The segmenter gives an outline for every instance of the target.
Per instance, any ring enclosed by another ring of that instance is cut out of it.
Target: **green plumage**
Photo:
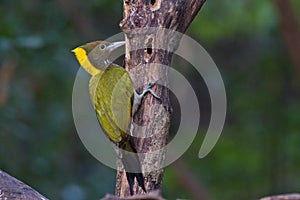
[[[124,44],[124,42],[119,42],[111,43],[104,41],[95,41],[79,47],[73,50],[80,64],[86,71],[92,75],[89,84],[89,88],[90,98],[96,113],[99,122],[103,130],[110,140],[120,148],[123,149],[121,159],[126,172],[126,175],[131,195],[133,195],[133,188],[135,177],[140,187],[146,192],[143,175],[141,172],[141,167],[137,153],[132,141],[132,137],[128,130],[132,119],[132,109],[136,93],[134,93],[134,89],[131,78],[125,69],[109,61],[109,56],[113,50]],[[143,96],[142,94],[139,98],[139,104]]]
[[[90,81],[90,93],[91,99],[98,117],[100,123],[105,132],[111,141],[118,143],[124,138],[131,120],[131,114],[132,100],[134,89],[130,77],[125,69],[115,64],[110,64],[106,70],[92,77]]]
[[[133,138],[127,133],[131,120],[132,108],[134,89],[132,82],[129,75],[125,69],[115,64],[110,64],[106,70],[94,76],[90,80],[89,88],[90,90],[90,97],[97,115],[99,121],[102,128],[110,140],[115,143],[124,150],[123,154],[121,159],[126,172],[126,176],[130,187],[130,193],[133,194],[133,189],[134,179],[137,178],[138,183],[143,190],[146,191],[144,184],[143,174],[137,171],[141,170],[141,168],[137,153],[131,140]]]

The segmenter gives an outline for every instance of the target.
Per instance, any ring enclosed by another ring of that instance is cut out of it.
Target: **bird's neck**
[[[88,56],[85,50],[81,48],[76,48],[76,49],[72,51],[75,52],[77,58],[80,64],[87,72],[93,76],[94,76],[100,73],[102,71],[98,69],[89,61]]]
[[[93,65],[92,65],[90,61],[88,60],[90,59],[84,59],[86,60],[82,62],[84,63],[80,63],[83,68],[90,74],[93,76],[94,76],[102,72],[103,71],[98,69]]]

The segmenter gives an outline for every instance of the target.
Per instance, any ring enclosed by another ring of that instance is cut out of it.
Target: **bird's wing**
[[[90,96],[91,101],[95,110],[96,115],[99,123],[100,123],[101,127],[107,135],[108,136],[111,138],[109,139],[115,142],[118,142],[122,140],[121,135],[122,134],[113,134],[109,135],[108,133],[113,133],[111,132],[117,133],[121,132],[120,131],[114,123],[112,123],[111,119],[110,121],[107,112],[108,112],[105,106],[104,107],[104,103],[101,98],[97,100],[97,94],[96,96],[97,88],[98,87],[100,87],[100,85],[98,86],[100,79],[103,73],[104,72],[101,73],[91,77],[89,84],[89,88]],[[97,103],[97,108],[96,105],[96,101]],[[102,93],[101,91],[100,89],[100,93]]]
[[[104,130],[110,139],[115,142],[120,142],[122,139],[124,134],[126,133],[131,120],[131,116],[132,96],[134,91],[132,82],[129,75],[125,69],[119,66],[112,64],[104,71],[99,80],[96,87],[95,100],[95,108],[101,126]]]

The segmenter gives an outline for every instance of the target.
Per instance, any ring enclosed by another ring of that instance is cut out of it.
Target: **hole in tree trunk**
[[[150,0],[151,5],[152,5],[153,7],[156,2],[156,0]]]
[[[152,44],[149,44],[147,47],[146,52],[147,50],[147,54],[152,54]]]
[[[145,53],[145,61],[148,62],[153,52],[153,48],[152,41],[153,43],[153,38],[149,38],[146,44]]]
[[[154,11],[160,9],[161,4],[161,0],[152,0],[148,1],[150,2],[150,7],[151,11]]]

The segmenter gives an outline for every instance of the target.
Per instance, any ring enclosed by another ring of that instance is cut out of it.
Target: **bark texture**
[[[135,195],[128,197],[123,198],[119,197],[109,194],[108,194],[104,197],[100,199],[103,200],[165,200],[165,199],[161,197],[158,191],[154,191],[146,194],[141,194]]]
[[[31,199],[38,200],[47,200],[47,198],[46,198],[33,189],[27,185],[11,176],[4,172],[0,170],[0,200],[27,200]]]
[[[262,198],[259,200],[300,200],[300,194],[281,194],[283,195],[271,196]]]
[[[129,72],[135,87],[139,93],[146,87],[148,83],[157,81],[153,89],[156,94],[161,97],[160,101],[149,94],[143,99],[142,105],[134,118],[133,135],[142,137],[137,138],[135,142],[138,152],[146,153],[140,157],[145,179],[145,185],[148,192],[152,190],[161,190],[163,171],[163,164],[165,153],[162,149],[166,145],[170,122],[170,110],[168,84],[168,66],[170,65],[173,53],[179,43],[178,35],[167,34],[164,30],[156,31],[153,27],[169,29],[184,33],[206,0],[124,0],[123,3],[124,10],[123,19],[120,23],[120,28],[125,34],[126,45],[125,66]],[[121,168],[117,174],[116,195],[122,197],[130,195],[125,172]],[[143,192],[136,184],[134,188],[136,194],[142,194]],[[159,48],[164,44],[165,49]],[[162,151],[154,152],[161,149]]]

